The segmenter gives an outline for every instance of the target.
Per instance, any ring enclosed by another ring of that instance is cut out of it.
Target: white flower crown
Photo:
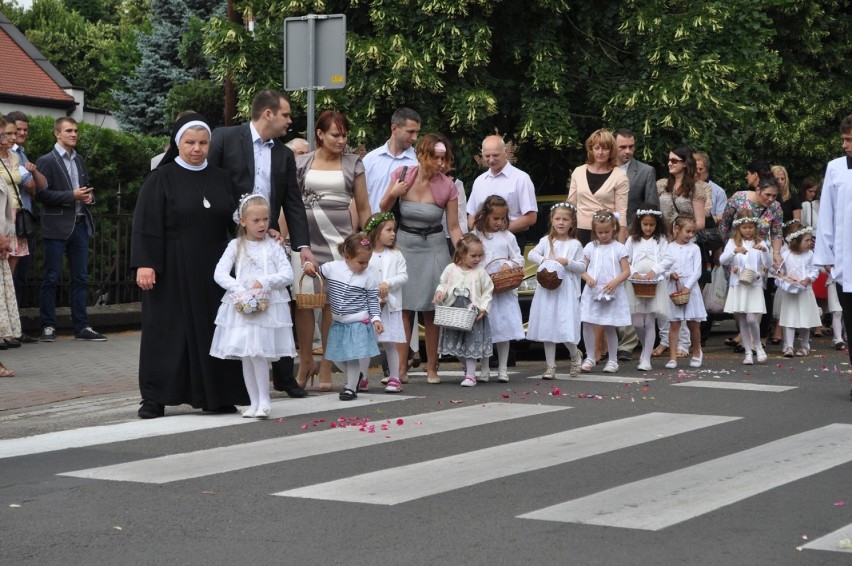
[[[576,213],[577,210],[575,206],[570,203],[566,202],[559,202],[554,204],[553,204],[550,209],[552,211],[557,208],[566,208]]]
[[[734,220],[733,222],[733,226],[736,227],[744,223],[752,223],[757,224],[759,220],[757,217],[742,217],[744,218],[739,218]]]
[[[813,233],[813,227],[805,227],[797,231],[786,236],[785,240],[788,244],[797,238],[803,236],[807,234]]]
[[[657,217],[661,217],[663,216],[662,212],[658,210],[646,209],[640,209],[636,211],[635,217],[639,217],[647,215],[651,215]]]

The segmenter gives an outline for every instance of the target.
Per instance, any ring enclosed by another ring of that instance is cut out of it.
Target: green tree
[[[112,96],[112,91],[119,82],[134,66],[138,56],[131,31],[121,25],[99,21],[95,22],[89,21],[79,13],[70,9],[60,0],[37,0],[30,11],[12,12],[13,22],[42,53],[73,85],[85,89],[87,106],[114,110],[117,105]]]
[[[519,145],[519,163],[548,192],[562,191],[570,170],[585,159],[582,142],[596,127],[630,127],[638,133],[641,157],[662,171],[662,155],[679,142],[710,153],[716,177],[731,190],[740,187],[742,166],[755,157],[780,160],[803,172],[819,168],[836,152],[836,123],[851,108],[848,63],[852,46],[847,2],[836,0],[714,0],[698,3],[685,0],[603,0],[592,3],[545,0],[514,2],[495,0],[409,0],[401,3],[378,0],[247,0],[235,3],[240,14],[251,8],[257,17],[254,35],[221,17],[210,18],[205,45],[217,81],[230,76],[237,86],[239,111],[245,118],[252,95],[261,87],[281,87],[283,21],[290,15],[344,13],[347,17],[347,89],[321,92],[317,96],[318,110],[332,106],[346,111],[353,124],[352,143],[374,147],[386,139],[389,117],[397,106],[413,106],[424,118],[423,129],[448,132],[456,144],[460,176],[469,180],[480,171],[472,159],[483,136],[496,130]],[[305,93],[293,93],[294,114],[304,117]]]

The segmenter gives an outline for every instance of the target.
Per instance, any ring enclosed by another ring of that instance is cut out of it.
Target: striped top
[[[349,268],[344,260],[337,260],[326,263],[321,266],[320,271],[325,280],[328,299],[334,319],[340,322],[353,322],[360,320],[355,316],[360,314],[365,318],[369,317],[371,321],[380,321],[380,310],[378,296],[378,282],[374,274],[368,269],[361,273],[355,273]]]

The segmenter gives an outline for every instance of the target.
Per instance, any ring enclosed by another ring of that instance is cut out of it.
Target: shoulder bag
[[[13,178],[11,173],[4,162],[2,167],[7,171],[19,203],[21,205],[16,214],[15,219],[15,232],[16,236],[28,238],[35,235],[36,227],[36,219],[32,212],[24,208],[18,187]]]

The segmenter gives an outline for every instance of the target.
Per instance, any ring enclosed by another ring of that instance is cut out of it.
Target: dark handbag
[[[14,180],[7,166],[3,163],[4,168],[7,172],[14,188],[18,201],[21,205],[15,218],[15,232],[16,236],[28,238],[35,235],[36,223],[35,216],[29,211],[23,208],[23,204],[18,187]]]
[[[29,238],[35,235],[36,227],[36,219],[33,213],[26,209],[19,208],[15,220],[15,232],[17,236]]]
[[[724,246],[722,238],[714,219],[710,214],[705,219],[705,228],[696,232],[696,243],[701,247],[712,253],[714,251]]]

